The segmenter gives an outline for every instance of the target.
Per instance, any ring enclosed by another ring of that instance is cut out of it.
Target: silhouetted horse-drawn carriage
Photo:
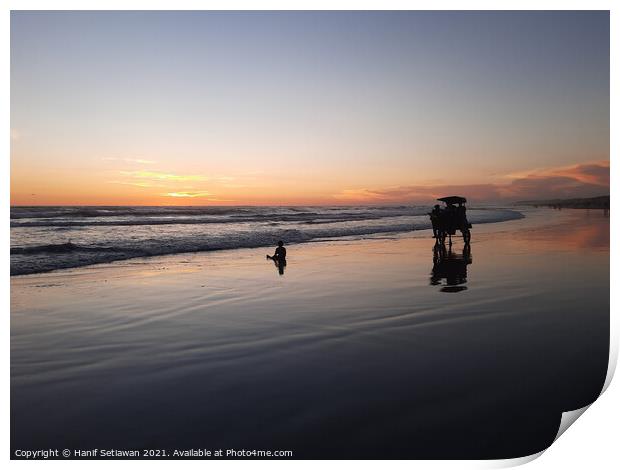
[[[458,196],[450,196],[437,199],[446,205],[442,208],[437,204],[429,214],[431,219],[433,230],[433,235],[437,242],[443,244],[447,236],[450,246],[452,243],[452,237],[458,229],[461,233],[465,243],[469,244],[471,237],[471,225],[468,221],[466,215],[466,207],[465,209],[466,198]]]

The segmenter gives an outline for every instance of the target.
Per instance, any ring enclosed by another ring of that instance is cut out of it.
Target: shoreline
[[[242,249],[264,248],[269,250],[273,245],[257,243],[244,246],[213,248],[193,250],[188,248],[177,251],[147,254],[141,253],[123,253],[119,250],[118,254],[114,254],[114,247],[100,249],[103,256],[112,257],[112,259],[103,259],[99,261],[92,259],[74,262],[69,266],[63,267],[37,268],[31,272],[14,272],[13,263],[11,263],[11,277],[33,275],[60,271],[103,264],[107,264],[125,261],[133,259],[147,259],[162,256],[168,256],[180,254],[203,253],[222,251],[232,251]],[[405,236],[413,233],[430,232],[430,226],[417,229],[414,223],[410,223],[413,229],[407,230],[391,230],[391,225],[384,229],[380,227],[363,229],[357,233],[353,233],[345,235],[325,236],[319,236],[305,240],[294,240],[287,242],[287,246],[294,246],[307,243],[320,242],[327,240],[371,239],[377,237],[394,235],[399,236]],[[19,256],[41,248],[41,251],[49,250],[62,255],[84,251],[88,253],[99,248],[83,246],[68,241],[62,244],[54,245],[50,244],[43,247],[11,247],[11,256]],[[501,209],[511,213],[510,217],[502,220],[484,220],[477,222],[474,226],[490,225],[522,219],[528,217],[521,211],[514,209]],[[495,208],[473,208],[478,211],[491,210],[499,210]]]
[[[264,254],[271,254],[273,245],[253,247],[242,247],[226,249],[180,252],[134,257],[84,265],[24,274],[10,274],[10,281],[27,278],[34,279],[39,276],[67,275],[72,278],[79,277],[81,273],[89,274],[100,269],[104,272],[109,270],[128,269],[152,265],[159,266],[167,263],[180,264],[188,264],[190,259],[214,256],[219,259],[235,258],[234,254],[239,253],[257,258],[261,263],[264,258]],[[494,222],[476,224],[472,230],[472,244],[479,242],[476,238],[476,234],[483,235],[484,240],[495,232],[499,233],[508,231],[533,230],[542,229],[568,223],[561,216],[570,218],[583,212],[582,209],[566,209],[562,215],[558,210],[547,207],[542,207],[532,211],[528,214],[521,213],[522,217],[513,219]],[[332,245],[370,242],[380,240],[426,240],[430,243],[434,242],[431,236],[432,230],[426,228],[418,230],[391,232],[381,232],[360,236],[349,236],[333,238],[318,239],[287,244],[286,247],[293,247],[293,254],[297,248],[311,247],[315,245]],[[457,232],[455,243],[461,245],[463,240]],[[592,209],[596,212],[603,214],[602,210]]]

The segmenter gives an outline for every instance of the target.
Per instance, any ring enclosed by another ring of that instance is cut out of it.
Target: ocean
[[[430,229],[429,206],[394,206],[262,207],[167,206],[163,207],[127,206],[106,207],[100,206],[11,206],[11,275],[29,274],[135,258],[178,253],[276,246],[278,239],[290,244],[348,237],[363,238],[379,234],[425,230]],[[516,210],[496,207],[468,208],[468,218],[472,224],[490,223],[521,218],[522,214]]]

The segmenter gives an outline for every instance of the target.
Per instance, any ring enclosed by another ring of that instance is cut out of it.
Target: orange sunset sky
[[[609,194],[609,15],[605,12],[12,12],[11,17],[11,205],[127,205],[380,204],[426,202],[440,196],[460,193],[473,201],[538,199],[595,196]]]

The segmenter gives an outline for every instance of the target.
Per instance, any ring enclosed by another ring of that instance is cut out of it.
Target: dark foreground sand
[[[433,268],[433,242],[427,231],[359,241],[330,241],[288,246],[289,260],[283,276],[265,258],[266,248],[142,259],[11,279],[11,448],[15,449],[166,449],[225,449],[292,450],[294,458],[506,458],[537,453],[554,441],[562,411],[584,407],[598,396],[606,375],[609,339],[609,222],[600,211],[556,211],[538,208],[521,220],[475,227],[471,248],[463,261],[462,242],[456,241],[450,263]]]

